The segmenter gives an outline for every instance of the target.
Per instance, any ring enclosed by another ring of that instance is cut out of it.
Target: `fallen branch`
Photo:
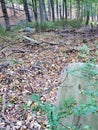
[[[26,43],[29,44],[33,44],[31,45],[37,44],[38,45],[42,43],[46,43],[52,45],[58,45],[58,43],[48,42],[43,40],[40,42],[37,41],[29,37],[25,36],[23,36],[23,38],[31,42],[32,43]]]
[[[15,53],[22,53],[31,52],[29,50],[17,49],[19,50],[15,49],[13,49],[11,50]]]
[[[30,65],[30,70],[34,69],[38,69],[42,70],[42,68],[40,66]]]
[[[38,45],[42,42],[38,42],[38,41],[26,36],[23,36],[24,39],[29,41],[32,43],[26,43],[29,44],[33,43],[32,44],[32,45],[36,44]]]
[[[58,45],[58,43],[47,42],[47,41],[42,40],[43,43],[46,43],[52,45]]]

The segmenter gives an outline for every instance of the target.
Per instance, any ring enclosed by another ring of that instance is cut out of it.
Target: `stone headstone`
[[[76,115],[74,111],[75,111],[75,107],[79,108],[78,107],[82,104],[82,105],[87,104],[89,104],[89,94],[85,93],[88,92],[88,93],[92,92],[96,94],[96,96],[93,97],[97,99],[98,100],[98,65],[91,64],[87,63],[70,63],[62,70],[60,84],[58,91],[57,100],[57,107],[59,112],[60,110],[61,105],[62,107],[63,102],[69,98],[71,98],[75,99],[76,102],[73,108],[73,113],[67,116],[62,118],[59,120],[59,124],[57,130],[63,130],[60,128],[64,128],[62,129],[66,130],[67,127],[74,126],[78,129],[76,130],[84,130],[88,128],[92,128],[88,130],[96,130],[98,129],[98,106],[97,108],[97,110],[95,110],[94,105],[90,106],[90,108],[89,113],[87,110],[86,114]],[[85,110],[82,111],[86,111],[86,108],[84,107]],[[97,107],[98,105],[97,102],[96,105]],[[65,112],[67,111],[65,110],[64,110]]]

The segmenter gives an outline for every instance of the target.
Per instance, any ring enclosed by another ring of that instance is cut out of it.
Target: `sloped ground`
[[[25,19],[25,12],[20,9],[19,11],[19,9],[14,11],[16,12],[16,14],[15,12],[16,16],[14,16],[13,11],[13,9],[9,8],[7,8],[7,10],[10,22],[10,25],[13,25],[21,20]],[[5,25],[5,22],[3,17],[1,16],[3,16],[2,11],[0,6],[0,23],[1,25]]]
[[[39,113],[38,119],[36,119],[36,115],[32,115],[31,110],[30,108],[28,109],[23,109],[23,105],[27,103],[30,107],[34,104],[30,100],[29,95],[31,95],[35,93],[37,93],[41,96],[41,100],[44,102],[48,101],[52,103],[53,104],[55,104],[56,100],[57,91],[59,84],[59,79],[62,68],[67,64],[73,62],[77,62],[82,61],[84,62],[92,60],[92,56],[94,61],[96,57],[98,64],[98,30],[95,30],[93,33],[89,30],[84,29],[86,28],[82,28],[80,29],[74,29],[62,30],[50,31],[35,33],[37,32],[31,33],[23,33],[23,35],[25,35],[40,42],[39,46],[36,44],[32,45],[32,43],[27,40],[21,39],[20,39],[16,41],[15,42],[11,41],[9,43],[3,39],[2,38],[2,43],[3,43],[0,49],[0,62],[1,60],[0,69],[0,112],[1,110],[0,117],[0,127],[1,129],[12,130],[36,130],[38,129],[34,127],[41,127],[41,130],[46,130],[46,126],[47,122],[46,117],[42,118]],[[85,53],[85,48],[83,52],[83,49],[79,51],[79,47],[84,45],[85,43],[88,47],[89,53],[88,52],[85,56],[81,56],[81,53]],[[22,32],[18,32],[17,35],[21,35]]]

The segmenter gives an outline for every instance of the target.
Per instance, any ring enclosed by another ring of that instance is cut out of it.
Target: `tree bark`
[[[48,0],[48,12],[49,20],[51,20],[51,10],[50,7],[51,9],[50,4],[50,0]]]
[[[30,22],[32,21],[30,15],[29,11],[28,6],[27,0],[23,0],[24,9],[27,21]]]
[[[12,0],[13,13],[15,17],[16,15],[14,4]]]
[[[80,0],[77,0],[77,19],[81,18],[80,17]]]
[[[46,0],[43,0],[43,5],[45,14],[45,18],[48,22],[48,18],[46,10],[45,1]]]
[[[64,0],[65,10],[65,18],[67,21],[67,0]]]
[[[40,12],[40,23],[43,24],[45,20],[44,13],[44,11],[43,0],[39,0],[39,4]]]
[[[72,19],[72,1],[70,0],[70,19]]]
[[[6,26],[6,29],[9,30],[10,30],[10,24],[8,14],[7,12],[5,0],[0,0],[1,4],[1,6],[4,18]]]
[[[52,11],[52,20],[55,21],[55,17],[54,6],[54,0],[50,0],[51,7]]]
[[[56,7],[57,19],[59,18],[58,11],[58,0],[56,0]]]
[[[37,1],[36,0],[32,0],[32,3],[34,15],[36,23],[38,23],[38,19],[37,10]]]
[[[90,12],[88,11],[87,10],[87,14],[86,23],[84,24],[88,25],[89,23],[90,16]]]

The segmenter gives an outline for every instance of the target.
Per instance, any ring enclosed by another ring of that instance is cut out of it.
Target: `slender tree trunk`
[[[62,17],[64,20],[65,8],[64,1],[62,1],[62,9],[60,10],[64,11],[62,13]]]
[[[45,20],[44,13],[44,11],[43,0],[39,0],[39,4],[40,12],[40,23],[43,24]]]
[[[97,22],[97,16],[98,10],[95,4],[96,12],[95,19]]]
[[[48,22],[48,18],[46,10],[45,1],[46,0],[43,0],[43,5],[45,14],[45,18]]]
[[[27,21],[30,22],[32,21],[30,15],[29,11],[28,6],[27,0],[23,0],[23,2],[25,13]]]
[[[93,10],[93,5],[91,5],[91,17],[92,21],[94,21],[94,17]]]
[[[87,14],[86,23],[84,24],[88,25],[89,23],[90,17],[90,13],[91,12],[87,11]]]
[[[62,19],[61,7],[61,5],[59,5],[60,13],[60,19]]]
[[[96,8],[96,14],[97,18],[96,19],[98,23],[98,5]]]
[[[87,13],[86,8],[87,8],[85,4],[83,2],[83,14],[86,14]],[[83,15],[83,20],[86,21],[86,16]]]
[[[58,0],[56,0],[56,7],[57,19],[59,19],[58,10]]]
[[[48,0],[48,12],[49,20],[51,20],[51,10],[50,7],[51,9],[50,4],[50,0]]]
[[[77,19],[81,18],[80,17],[80,0],[77,0]]]
[[[64,0],[65,10],[65,18],[67,21],[67,0]]]
[[[54,6],[54,0],[50,0],[51,7],[52,11],[52,20],[55,21],[55,17]]]
[[[72,19],[72,0],[70,0],[70,19]]]
[[[6,29],[9,30],[10,30],[10,24],[8,14],[7,12],[5,0],[0,0],[1,4],[1,6],[4,18],[6,26]]]
[[[36,23],[38,23],[38,19],[37,8],[37,1],[36,0],[32,0],[33,10]]]
[[[13,15],[16,16],[15,8],[14,5],[13,0],[12,1],[12,5],[13,11]]]

